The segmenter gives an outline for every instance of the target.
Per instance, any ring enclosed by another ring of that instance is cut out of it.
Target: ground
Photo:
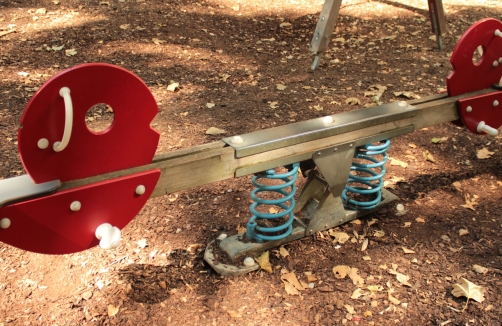
[[[122,245],[116,250],[104,251],[97,248],[72,255],[53,256],[30,253],[0,243],[0,325],[165,325],[169,324],[234,325],[274,324],[313,325],[500,325],[502,321],[502,238],[502,168],[501,137],[478,136],[457,125],[448,123],[419,130],[392,140],[386,185],[400,200],[357,222],[341,226],[335,231],[348,233],[352,240],[337,245],[327,231],[270,251],[273,273],[259,271],[233,278],[218,276],[202,259],[204,247],[222,233],[233,234],[249,220],[250,177],[241,177],[152,199],[123,231]],[[230,136],[373,105],[374,96],[364,96],[372,84],[385,86],[382,103],[408,99],[394,92],[405,92],[408,97],[425,97],[445,90],[445,78],[451,70],[449,58],[459,37],[473,22],[486,17],[502,18],[502,3],[494,0],[444,0],[448,31],[444,38],[445,49],[439,52],[431,31],[426,1],[345,0],[330,47],[317,71],[309,71],[313,58],[308,48],[323,1],[299,0],[278,1],[200,0],[33,1],[0,1],[0,71],[2,90],[0,96],[0,177],[6,178],[24,174],[17,152],[17,130],[23,109],[34,92],[53,75],[79,63],[106,62],[121,66],[137,74],[150,88],[159,106],[159,113],[151,125],[162,134],[157,153],[187,148]],[[482,303],[470,300],[464,312],[465,297],[456,298],[450,292],[462,277],[486,289]],[[357,268],[364,282],[359,298],[351,278],[337,278],[332,269],[339,264]],[[288,295],[280,274],[287,271],[314,287]],[[101,104],[87,116],[88,122],[102,127],[111,110]],[[220,135],[205,134],[211,126],[226,131]],[[480,160],[477,153],[484,148],[492,153]],[[406,213],[397,215],[396,204],[403,204]],[[486,267],[484,273],[476,272],[472,265]],[[369,239],[367,250],[361,251],[364,239]],[[410,278],[404,286],[400,273]],[[423,157],[427,150],[435,162]]]

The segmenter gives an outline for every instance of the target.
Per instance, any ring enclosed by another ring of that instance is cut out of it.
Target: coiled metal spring
[[[293,229],[292,225],[294,218],[293,210],[295,205],[294,197],[297,190],[295,183],[297,179],[299,163],[295,163],[286,167],[289,172],[278,174],[273,170],[269,170],[256,174],[252,179],[252,184],[256,187],[251,193],[251,197],[254,202],[250,207],[250,210],[253,215],[248,222],[246,228],[246,238],[253,239],[258,242],[279,240],[285,238],[291,234]],[[257,211],[258,206],[278,206],[284,210],[276,213],[265,213]],[[264,192],[275,193],[279,194],[284,197],[277,199],[270,199],[260,198],[259,194]],[[281,180],[283,183],[276,185],[267,185],[257,182],[261,179],[268,179]],[[259,224],[265,224],[268,219],[269,222],[284,222],[277,226],[269,226],[257,225],[260,221],[265,222]],[[284,190],[290,186],[290,192]]]
[[[365,163],[353,162],[347,183],[341,197],[345,207],[358,210],[358,209],[367,210],[372,209],[378,206],[383,198],[381,192],[384,183],[383,178],[386,172],[385,164],[388,160],[387,152],[390,147],[390,140],[385,140],[376,145],[368,144],[357,148],[353,158],[371,162],[372,163]],[[350,193],[365,196],[369,201],[357,200],[353,198],[349,198]],[[373,156],[381,155],[383,159],[379,160]]]

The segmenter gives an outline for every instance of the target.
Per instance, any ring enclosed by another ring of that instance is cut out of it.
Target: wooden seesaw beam
[[[251,174],[284,165],[311,159],[314,152],[340,144],[369,138],[394,131],[403,130],[396,134],[402,134],[426,127],[452,121],[459,120],[459,115],[456,103],[460,99],[493,92],[493,90],[488,89],[450,98],[444,93],[406,102],[417,109],[414,116],[388,122],[380,123],[367,127],[337,134],[329,137],[319,138],[242,157],[237,157],[235,148],[222,141],[205,144],[186,149],[156,155],[150,164],[142,166],[63,183],[59,191],[65,190],[157,168],[161,170],[161,176],[152,194],[151,198],[227,179]],[[365,110],[378,110],[379,106],[373,108],[358,110],[341,114],[348,114]],[[266,133],[282,126],[260,131]],[[340,114],[334,114],[335,123]],[[246,134],[241,136],[246,139]],[[369,119],[369,125],[373,119]]]

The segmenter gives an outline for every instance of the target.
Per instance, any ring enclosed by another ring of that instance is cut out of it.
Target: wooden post
[[[446,31],[446,23],[442,0],[428,0],[429,10],[431,21],[432,30],[435,34],[438,47],[441,51],[443,48],[442,40],[442,36]]]
[[[316,70],[319,65],[321,57],[323,52],[327,50],[330,39],[334,29],[339,12],[341,6],[342,0],[326,0],[323,7],[315,30],[310,47],[310,51],[316,52],[316,57],[313,65],[311,70]]]

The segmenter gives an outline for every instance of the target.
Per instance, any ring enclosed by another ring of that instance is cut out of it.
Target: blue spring
[[[390,140],[386,140],[377,145],[369,144],[357,148],[354,155],[354,159],[360,159],[372,162],[373,163],[361,163],[353,162],[347,183],[341,197],[345,207],[358,210],[358,209],[367,210],[375,208],[379,205],[382,199],[381,191],[384,183],[383,178],[386,173],[385,164],[388,160],[387,152],[390,147]],[[367,201],[359,201],[347,197],[349,193],[359,194],[372,199]],[[374,156],[383,155],[382,161],[374,158]],[[354,186],[351,184],[357,184]]]
[[[279,240],[288,237],[292,232],[292,225],[294,218],[293,210],[295,205],[294,197],[297,190],[295,183],[297,179],[299,163],[295,163],[286,167],[289,172],[281,174],[276,174],[274,170],[269,170],[256,174],[252,179],[252,184],[256,187],[251,193],[251,197],[254,202],[250,207],[250,210],[253,215],[248,222],[246,228],[246,238],[253,239],[258,242]],[[288,218],[285,222],[279,226],[271,227],[260,226],[257,222],[261,220],[274,220],[283,218],[284,217]],[[263,205],[282,207],[283,211],[275,214],[258,212],[256,208]],[[264,199],[257,196],[262,192],[280,193],[283,197],[279,199]],[[280,180],[285,182],[277,185],[265,185],[258,182],[261,179],[269,179]],[[284,189],[291,187],[289,193]],[[290,204],[286,205],[287,201]]]

